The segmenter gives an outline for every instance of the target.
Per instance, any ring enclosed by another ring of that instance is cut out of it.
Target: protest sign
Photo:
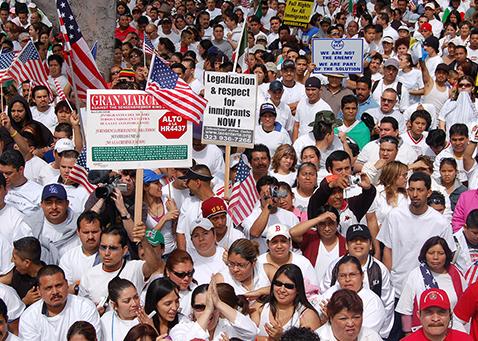
[[[228,74],[216,72],[206,72],[205,77],[205,97],[208,101],[208,106],[203,116],[203,121],[202,142],[207,143],[220,145],[239,146],[248,148],[252,148],[254,143],[254,129],[257,122],[255,117],[257,88],[257,81],[255,75],[238,74],[232,73]]]
[[[341,39],[315,38],[312,41],[312,51],[313,63],[317,66],[312,73],[337,73],[346,74],[363,73],[363,43],[362,39]]]
[[[290,26],[297,27],[306,28],[311,16],[314,4],[314,1],[300,0],[287,0],[283,19],[283,23]]]
[[[86,133],[88,165],[91,169],[138,169],[168,167],[190,167],[192,163],[192,123],[186,122],[183,118],[164,109],[154,97],[143,91],[129,90],[87,90],[87,128]]]

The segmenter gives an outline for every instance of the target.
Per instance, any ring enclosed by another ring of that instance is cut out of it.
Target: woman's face
[[[253,276],[254,263],[249,261],[244,258],[239,254],[235,253],[228,254],[228,264],[229,270],[232,276],[239,282],[243,282],[249,279]]]
[[[470,32],[470,27],[468,25],[464,25],[460,28],[460,32],[461,36],[465,37],[469,37],[468,36]]]
[[[161,198],[162,196],[162,186],[159,180],[149,184],[147,187],[147,191],[148,195],[154,198]]]
[[[349,262],[339,266],[337,278],[340,286],[339,288],[352,290],[358,293],[362,289],[363,283],[363,276],[361,272],[354,263]]]
[[[359,334],[362,326],[363,318],[362,314],[352,312],[347,309],[344,309],[338,313],[331,318],[330,322],[332,329],[334,335],[337,340],[346,341],[352,341],[357,340]]]
[[[401,57],[408,53],[408,47],[405,45],[399,45],[397,48],[397,53],[399,57],[400,62],[402,58]]]
[[[288,211],[292,211],[294,210],[293,199],[294,199],[292,193],[286,188],[279,188],[280,191],[288,192],[286,196],[280,196],[278,199],[278,201],[279,207]]]
[[[254,70],[254,74],[257,76],[258,84],[259,85],[261,85],[264,81],[265,75],[263,71],[260,67],[258,67]]]
[[[440,168],[440,172],[442,184],[453,184],[455,180],[457,173],[455,168],[451,165],[447,164],[443,164]]]
[[[41,38],[39,39],[42,44],[48,44],[49,40],[49,38],[48,34],[43,34],[39,37]]]
[[[267,243],[269,250],[270,256],[275,259],[284,259],[288,257],[289,257],[290,244],[290,240],[284,236],[280,235],[273,238]]]
[[[338,225],[336,221],[331,219],[328,219],[319,223],[317,226],[317,231],[321,239],[330,240],[336,236],[337,230]]]
[[[167,270],[169,278],[179,287],[181,291],[187,290],[193,279],[193,264],[190,262],[184,262],[173,265],[173,270]]]
[[[272,282],[273,288],[273,294],[277,302],[282,305],[289,305],[293,303],[297,295],[297,289],[294,282],[290,279],[283,273],[278,276],[276,280]]]
[[[279,161],[279,168],[283,170],[284,171],[289,171],[292,166],[294,162],[294,160],[293,156],[289,155],[284,155]]]
[[[458,88],[459,92],[462,92],[471,93],[473,89],[473,84],[468,81],[469,80],[463,79],[458,83]],[[463,73],[460,66],[459,66],[457,70],[459,75],[460,75],[460,72]]]
[[[426,262],[431,271],[438,273],[443,273],[445,270],[446,255],[444,250],[442,246],[438,244],[437,244],[428,249],[428,250],[426,254]]]
[[[269,131],[273,129],[275,124],[276,118],[277,117],[273,114],[267,112],[260,116],[260,122],[263,127],[264,128]]]
[[[132,320],[137,316],[137,312],[140,307],[140,300],[139,296],[135,287],[129,287],[122,290],[117,301],[114,305],[115,310],[121,319],[126,320]]]
[[[170,322],[174,320],[177,314],[179,307],[179,295],[176,291],[172,291],[161,299],[156,303],[156,309],[161,319]]]
[[[298,188],[309,190],[314,188],[317,184],[317,173],[313,167],[307,166],[303,166],[297,176]]]
[[[447,35],[451,37],[452,38],[454,38],[456,36],[456,32],[455,28],[451,25],[448,25],[446,29],[445,35]]]
[[[449,19],[450,22],[453,23],[458,24],[458,19],[455,14],[450,14]]]
[[[399,174],[395,184],[398,189],[405,189],[407,186],[407,177],[408,173],[407,170],[401,170]]]
[[[22,122],[25,118],[26,112],[24,107],[22,103],[18,102],[15,102],[12,106],[11,113],[12,119],[17,123],[18,123]]]
[[[304,150],[302,154],[302,160],[300,160],[304,163],[306,162],[310,162],[317,166],[319,168],[320,160],[317,156],[317,155],[311,148]]]
[[[335,208],[339,210],[342,206],[343,202],[343,190],[337,188],[333,190],[327,201],[328,204]]]
[[[359,238],[355,238],[355,239],[348,241],[347,242],[347,249],[349,254],[359,259],[360,260],[366,259],[371,251],[372,247],[371,241],[369,239]]]
[[[197,321],[204,313],[204,312],[206,305],[206,293],[201,293],[197,295],[196,294],[194,302],[192,302],[193,313],[194,319],[195,320]],[[219,311],[215,310],[214,310],[209,319],[207,327],[208,330],[213,330],[217,325],[219,318]]]

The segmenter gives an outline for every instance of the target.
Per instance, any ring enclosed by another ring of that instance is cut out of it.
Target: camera
[[[355,185],[359,185],[361,181],[361,179],[359,175],[352,175],[350,176],[349,177],[349,183],[351,186]]]
[[[95,190],[95,194],[96,198],[100,199],[101,198],[105,198],[103,199],[110,197],[114,191],[115,188],[118,188],[122,193],[127,191],[127,184],[120,182],[120,177],[116,176],[117,177],[110,177],[106,183],[106,185],[101,187],[97,187]]]

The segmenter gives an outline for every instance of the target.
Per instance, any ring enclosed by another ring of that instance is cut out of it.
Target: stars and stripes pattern
[[[15,52],[11,51],[12,52],[4,52],[0,53],[0,82],[3,82],[9,79],[10,77],[8,73],[10,67],[15,57]]]
[[[233,187],[229,204],[228,213],[235,224],[239,225],[244,219],[250,215],[256,203],[259,199],[259,194],[257,191],[254,179],[250,167],[246,165],[242,159],[242,157],[237,166],[237,171]]]
[[[153,55],[152,63],[145,90],[147,92],[153,96],[167,109],[176,114],[181,116],[187,120],[195,122],[197,125],[200,122],[207,103],[205,99],[194,93],[188,84],[183,80],[167,66],[157,56]]]
[[[24,47],[20,53],[13,60],[8,71],[8,76],[16,80],[19,84],[27,80],[31,81],[35,85],[44,85],[48,87],[48,70],[46,66],[42,61],[38,52],[31,39]]]
[[[52,76],[53,82],[54,82],[57,94],[61,101],[62,100],[67,100],[66,96],[57,78],[53,78]]]
[[[65,50],[68,56],[67,58],[71,59],[72,71],[68,66],[67,75],[70,83],[76,85],[78,96],[81,100],[86,100],[86,89],[103,89],[107,87],[104,79],[100,74],[93,56],[84,38],[72,12],[71,8],[67,0],[57,0],[56,2],[60,25],[60,29],[65,42]],[[69,61],[67,64],[70,65]]]
[[[97,186],[92,184],[88,180],[88,174],[89,170],[86,160],[87,160],[86,147],[84,147],[79,155],[76,163],[69,173],[69,179],[83,186],[90,194],[95,190]]]
[[[143,51],[145,54],[152,55],[154,54],[154,50],[155,50],[154,46],[149,38],[147,34],[144,35],[143,47]]]

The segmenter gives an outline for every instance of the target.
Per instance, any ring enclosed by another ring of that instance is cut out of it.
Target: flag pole
[[[231,149],[231,145],[227,144],[225,147],[225,170],[224,189],[224,199],[229,200],[229,189],[230,169],[230,161]]]

